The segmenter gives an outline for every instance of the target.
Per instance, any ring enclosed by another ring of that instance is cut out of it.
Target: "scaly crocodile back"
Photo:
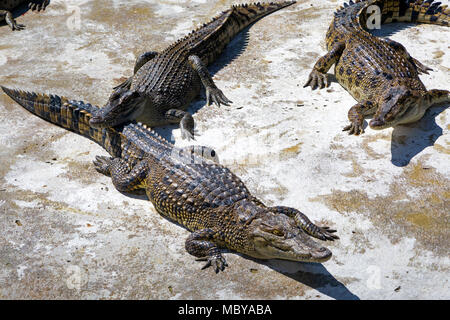
[[[167,48],[162,54],[173,54],[177,51],[182,50],[186,51],[189,55],[194,54],[198,56],[207,64],[209,64],[216,60],[226,46],[238,33],[251,24],[269,14],[295,3],[297,1],[288,1],[277,3],[272,2],[268,3],[260,3],[235,5],[214,18],[209,22],[200,27]]]
[[[118,130],[114,127],[100,129],[94,128],[89,125],[89,120],[98,107],[82,101],[69,100],[69,99],[55,95],[51,95],[32,93],[24,91],[11,89],[1,86],[5,93],[20,105],[32,113],[49,122],[93,140],[103,147],[106,151],[114,157],[126,157],[126,153],[133,154],[138,150],[151,154],[160,154],[164,151],[169,151],[173,147],[168,141],[161,137],[155,132],[141,125],[132,123],[127,125],[123,130]]]
[[[135,75],[131,87],[135,90],[142,92],[148,92],[156,90],[174,90],[174,95],[178,94],[177,90],[182,91],[176,83],[180,81],[180,75],[186,76],[186,72],[188,57],[192,55],[198,56],[205,65],[212,63],[221,53],[234,36],[252,23],[265,16],[271,13],[287,6],[292,5],[296,1],[288,1],[279,3],[266,3],[246,4],[234,6],[230,9],[223,12],[218,16],[168,47],[153,59],[142,66]],[[153,75],[148,78],[147,75]],[[183,95],[187,94],[183,91]]]
[[[353,1],[351,0],[337,10],[334,14],[335,16],[328,30],[326,38],[328,51],[331,49],[334,43],[341,41],[347,36],[359,32],[366,32],[368,15],[366,10],[373,5],[380,7],[381,19],[381,24],[396,22],[426,23],[446,26],[450,26],[450,11],[447,6],[433,0],[357,0]]]

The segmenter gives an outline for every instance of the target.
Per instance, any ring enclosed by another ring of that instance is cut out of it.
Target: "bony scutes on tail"
[[[3,91],[16,102],[32,113],[54,124],[84,136],[98,143],[110,153],[111,157],[97,156],[94,162],[97,171],[111,177],[114,185],[119,191],[128,192],[144,189],[149,199],[160,214],[182,225],[192,232],[185,241],[185,249],[191,254],[206,262],[204,268],[211,266],[218,272],[228,266],[221,252],[224,247],[259,259],[282,259],[294,261],[319,262],[327,261],[332,255],[330,250],[312,239],[331,240],[339,239],[330,228],[317,226],[297,209],[282,206],[268,207],[252,195],[241,180],[228,169],[216,162],[214,154],[210,149],[205,159],[203,148],[187,147],[179,150],[146,126],[133,122],[110,128],[97,128],[90,125],[91,116],[99,110],[96,106],[54,95],[46,95],[14,90],[2,87]],[[180,152],[191,156],[179,158]]]
[[[427,90],[418,75],[432,70],[415,59],[411,57],[403,45],[388,38],[380,38],[372,35],[367,31],[366,24],[368,17],[367,9],[372,6],[377,6],[381,15],[380,19],[382,24],[399,21],[418,23],[427,23],[445,26],[450,26],[450,10],[439,2],[418,0],[358,0],[350,2],[337,10],[326,34],[327,54],[321,57],[314,66],[305,85],[314,89],[327,87],[328,83],[326,74],[333,64],[335,65],[334,73],[339,83],[359,102],[351,108],[348,113],[349,124],[343,130],[356,135],[364,133],[363,126],[364,118],[368,116],[374,116],[369,123],[370,128],[377,130],[417,121],[422,118],[426,110],[436,103],[450,103],[450,92],[446,90],[433,89]]]
[[[28,8],[34,11],[39,11],[44,10],[48,5],[50,1],[48,0],[2,0],[0,3],[0,23],[3,19],[13,31],[17,30],[21,30],[25,29],[25,25],[21,24],[18,24],[15,20],[11,11],[17,8],[23,4],[28,4]]]
[[[149,51],[142,54],[137,58],[133,76],[115,88],[108,101],[91,119],[91,126],[96,127],[111,127],[133,119],[153,127],[173,123],[179,123],[183,139],[194,139],[194,118],[186,110],[189,105],[204,87],[206,92],[207,104],[228,105],[232,103],[215,84],[208,70],[207,66],[217,59],[230,41],[243,29],[264,16],[295,3],[295,1],[260,3],[236,5],[225,11],[205,24],[160,52]]]

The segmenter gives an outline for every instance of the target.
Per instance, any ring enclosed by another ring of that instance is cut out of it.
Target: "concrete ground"
[[[239,176],[253,193],[268,205],[285,205],[299,208],[313,220],[337,229],[340,240],[327,244],[333,252],[332,259],[322,264],[256,260],[234,253],[225,253],[230,268],[217,275],[210,269],[200,271],[202,264],[185,252],[184,242],[189,232],[158,215],[149,201],[142,197],[131,197],[115,190],[109,178],[96,173],[91,162],[95,155],[107,153],[93,142],[45,122],[24,110],[5,95],[0,93],[0,299],[374,299],[450,299],[449,274],[450,123],[448,106],[433,107],[418,123],[379,131],[368,128],[363,136],[355,137],[341,131],[347,123],[347,111],[356,101],[335,81],[326,90],[314,91],[302,87],[316,59],[325,53],[324,37],[333,13],[342,0],[303,1],[259,21],[234,39],[220,59],[210,69],[218,86],[234,103],[228,107],[206,106],[203,97],[191,106],[200,134],[195,143],[214,147],[223,163]],[[6,26],[0,26],[0,84],[9,87],[56,94],[100,105],[105,103],[113,87],[131,75],[135,56],[144,51],[159,51],[237,1],[183,1],[95,0],[74,1],[53,0],[44,14],[28,12],[17,20],[27,26],[26,30],[14,33]],[[428,25],[394,24],[375,31],[402,43],[413,56],[435,70],[420,77],[428,88],[450,89],[450,28]],[[186,145],[176,125],[157,130],[179,145]]]

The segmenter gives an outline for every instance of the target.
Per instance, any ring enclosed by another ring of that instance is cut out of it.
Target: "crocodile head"
[[[248,249],[244,253],[250,256],[260,259],[279,259],[302,262],[324,262],[330,259],[332,255],[330,250],[313,240],[312,237],[297,225],[293,218],[283,214],[274,212],[267,208],[260,208],[257,213],[251,214],[246,223]]]
[[[393,127],[399,124],[404,124],[418,121],[424,114],[426,108],[423,102],[422,95],[418,92],[402,86],[390,88],[385,95],[381,97],[381,102],[375,115],[369,124],[372,129],[378,130],[390,127]]]
[[[105,106],[99,109],[97,113],[93,115],[89,122],[90,126],[97,128],[112,127],[137,118],[143,111],[144,107],[144,99],[136,92],[118,88],[113,92]]]

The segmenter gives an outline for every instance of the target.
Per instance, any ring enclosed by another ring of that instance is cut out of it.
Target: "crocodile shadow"
[[[388,37],[393,35],[400,31],[407,29],[414,26],[418,25],[414,23],[400,22],[393,22],[395,23],[383,24],[382,24],[380,29],[376,29],[368,30],[368,32],[375,36],[380,37]]]
[[[239,34],[235,36],[225,48],[217,60],[207,67],[212,77],[220,70],[230,64],[240,56],[244,52],[248,45],[249,39],[249,30],[253,24],[251,24],[242,30]],[[152,128],[164,138],[173,143],[176,141],[173,135],[173,130],[178,129],[179,125],[173,124],[175,125],[168,125]],[[187,110],[189,113],[194,114],[206,105],[205,89],[202,88],[201,94],[191,103]],[[225,91],[224,95],[228,95]],[[200,136],[201,132],[199,132]]]
[[[341,282],[336,279],[321,263],[303,262],[299,262],[275,259],[267,260],[256,259],[239,253],[236,253],[244,258],[267,266],[273,270],[282,274],[294,280],[310,287],[329,297],[338,300],[361,300],[358,296],[354,294]]]
[[[443,133],[442,128],[437,125],[435,119],[438,115],[450,106],[444,104],[428,109],[423,117],[418,121],[414,123],[406,125],[400,125],[393,128],[391,140],[391,161],[395,166],[402,167],[408,165],[411,159],[428,147],[433,146],[435,142]]]

